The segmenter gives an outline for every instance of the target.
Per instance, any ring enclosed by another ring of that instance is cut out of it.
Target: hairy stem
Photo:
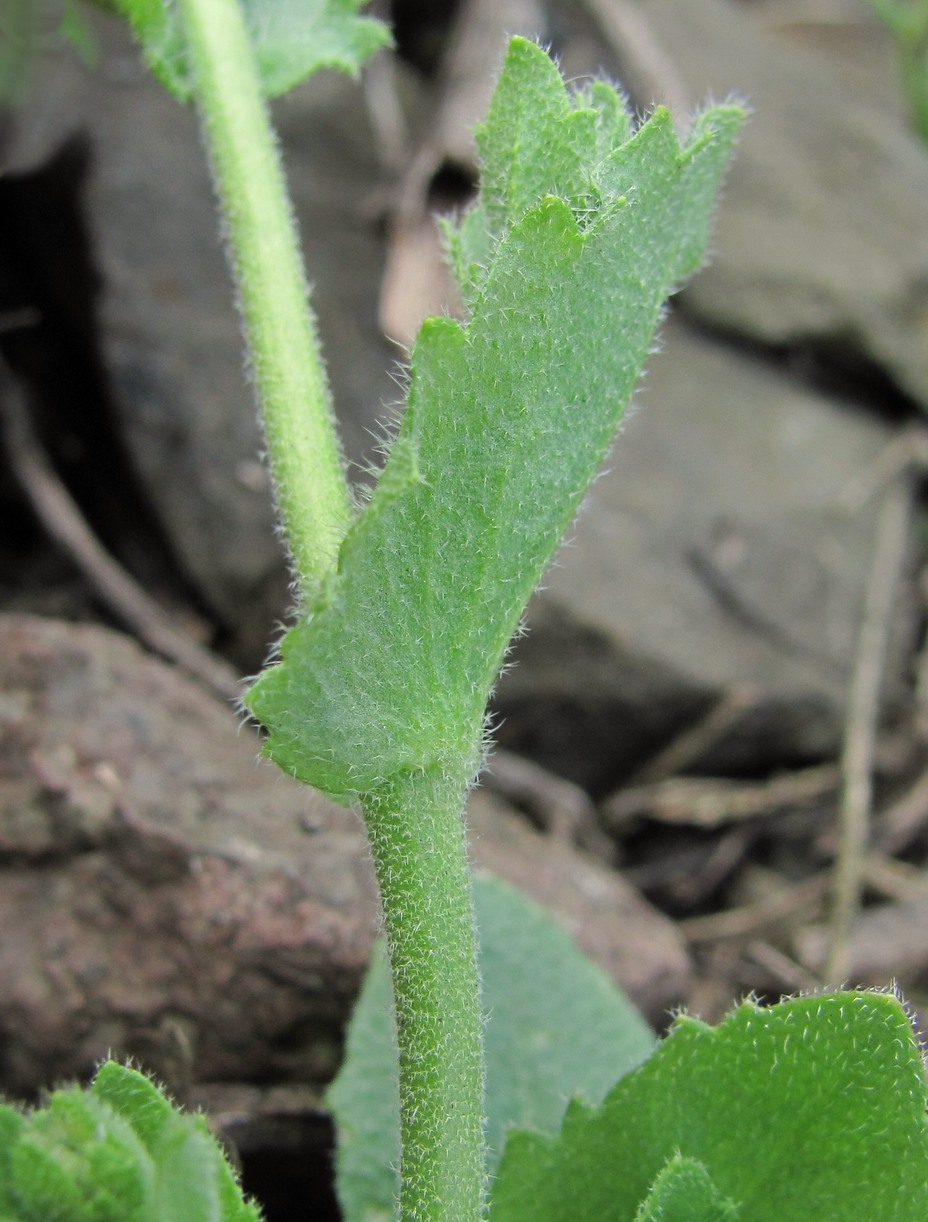
[[[404,1222],[475,1222],[481,1217],[484,1197],[483,1084],[482,1029],[474,920],[462,814],[467,783],[438,772],[427,771],[399,779],[363,803],[382,900],[393,983],[399,1051],[401,1144],[401,1216]]]
[[[297,577],[304,594],[311,595],[332,567],[352,514],[323,363],[283,175],[256,70],[239,0],[179,0],[206,142],[225,223],[263,419],[266,441],[283,524]]]
[[[402,1164],[401,1213],[409,1221],[477,1222],[483,1207],[482,1064],[481,1024],[474,924],[462,816],[467,780],[426,772],[396,781],[366,799],[364,806],[380,886],[392,968],[400,1053]],[[309,594],[331,569],[350,518],[350,502],[283,180],[238,0],[179,0],[210,157],[226,222],[283,521],[302,588]]]

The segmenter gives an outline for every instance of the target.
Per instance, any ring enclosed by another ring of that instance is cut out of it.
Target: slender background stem
[[[484,1192],[483,1085],[482,1027],[473,911],[462,814],[468,781],[429,771],[405,777],[363,803],[382,898],[396,1009],[400,1069],[401,1171],[401,1218],[418,1222],[476,1222],[482,1215]]]
[[[892,607],[904,561],[909,527],[910,493],[906,480],[900,480],[887,492],[878,519],[874,559],[868,583],[854,669],[848,696],[848,712],[842,756],[842,788],[840,814],[840,839],[834,869],[830,942],[824,976],[827,986],[838,987],[847,982],[852,969],[852,934],[860,906],[866,852],[870,834],[873,764],[880,708],[880,694]]]
[[[283,175],[238,0],[179,0],[209,156],[221,205],[262,412],[266,441],[283,524],[301,590],[310,595],[330,570],[351,517],[351,507],[319,344]]]

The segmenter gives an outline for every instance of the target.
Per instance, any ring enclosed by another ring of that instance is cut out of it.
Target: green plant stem
[[[239,0],[179,0],[207,146],[224,219],[262,412],[267,447],[284,528],[300,588],[310,597],[331,569],[351,517],[351,502],[342,462],[328,388],[283,175],[259,82]]]
[[[925,29],[922,33],[920,41],[910,46],[900,47],[901,67],[903,83],[908,99],[912,126],[923,142],[928,143],[928,20]]]
[[[928,0],[869,0],[870,5],[883,22],[897,46],[903,87],[908,101],[912,126],[923,141],[928,143]]]
[[[22,100],[32,73],[40,32],[39,15],[34,0],[5,0],[0,7],[0,106],[15,105]]]
[[[404,1222],[476,1222],[482,1215],[484,1193],[483,1078],[482,1028],[473,909],[463,819],[467,781],[432,770],[400,778],[362,802],[381,894],[393,984],[399,1053],[401,1152],[401,1216]]]
[[[474,923],[462,815],[468,779],[427,772],[394,781],[363,802],[380,887],[391,961],[400,1053],[402,1217],[417,1222],[474,1222],[481,1217],[484,1194],[481,1022]],[[350,506],[318,346],[281,172],[238,0],[179,0],[207,142],[227,227],[283,521],[302,588],[311,592],[331,569],[350,518]]]

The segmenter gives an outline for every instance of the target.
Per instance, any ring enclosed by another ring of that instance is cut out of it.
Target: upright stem
[[[304,592],[312,592],[332,567],[352,514],[323,363],[283,175],[242,14],[240,0],[179,0],[203,127],[224,219],[262,412],[265,434],[280,510],[297,577]]]
[[[430,771],[397,779],[365,799],[364,808],[380,888],[392,970],[400,1055],[402,1216],[406,1222],[478,1222],[483,1212],[484,1186],[482,1030],[474,921],[462,815],[468,777],[466,767],[458,778]],[[210,155],[227,228],[283,522],[302,588],[311,592],[333,566],[351,511],[321,359],[283,180],[238,0],[178,0]]]
[[[401,1164],[400,1214],[404,1222],[474,1222],[481,1218],[484,1197],[483,1082],[482,1029],[474,920],[462,814],[467,785],[439,773],[427,772],[406,777],[364,800],[364,811],[382,898],[396,1009],[400,1071]]]

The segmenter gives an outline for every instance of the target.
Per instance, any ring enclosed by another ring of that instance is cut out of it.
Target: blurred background
[[[713,1022],[747,992],[764,999],[841,982],[900,986],[916,1012],[928,996],[928,758],[924,467],[928,454],[928,135],[917,92],[928,88],[928,19],[923,4],[826,0],[385,0],[370,9],[393,26],[396,47],[375,57],[359,82],[325,72],[273,105],[348,458],[363,485],[399,403],[405,355],[423,316],[458,310],[432,215],[468,206],[478,177],[472,126],[485,112],[508,33],[534,35],[555,53],[566,76],[619,80],[638,113],[666,101],[682,125],[702,103],[738,96],[752,113],[717,213],[710,262],[674,301],[615,449],[538,596],[494,698],[498,748],[470,810],[475,858],[546,902],[659,1029],[680,1005]],[[49,2],[0,19],[0,673],[0,1090],[26,1098],[63,1076],[85,1075],[106,1051],[138,1057],[186,1101],[207,1106],[244,1161],[248,1186],[283,1220],[295,1181],[316,1183],[322,1217],[331,1217],[328,1119],[322,1100],[378,921],[358,820],[255,764],[256,741],[233,708],[241,677],[259,669],[292,604],[197,120],[147,76],[123,26],[107,16],[63,10]]]

